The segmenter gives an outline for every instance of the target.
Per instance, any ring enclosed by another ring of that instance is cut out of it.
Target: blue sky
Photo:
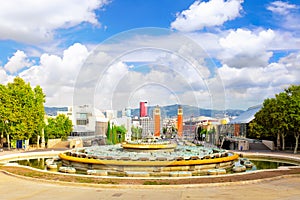
[[[203,1],[185,0],[161,0],[157,1],[127,0],[91,0],[87,1],[69,0],[43,0],[39,1],[27,0],[16,0],[12,1],[2,1],[0,10],[0,83],[5,84],[18,75],[33,85],[41,85],[47,97],[46,106],[67,106],[73,103],[73,91],[83,66],[96,49],[112,48],[117,49],[144,47],[153,47],[153,42],[156,49],[150,51],[138,50],[121,58],[110,66],[104,74],[97,76],[96,88],[107,88],[107,93],[96,90],[93,94],[96,106],[102,109],[109,109],[113,103],[116,108],[139,106],[137,101],[147,99],[150,103],[164,105],[176,103],[195,105],[206,108],[237,108],[244,109],[262,103],[264,99],[270,97],[292,84],[300,84],[300,3],[296,0],[283,1],[265,0],[207,0]],[[192,55],[198,62],[195,72],[191,63],[181,63],[175,55],[179,55],[183,48],[173,50],[172,44],[177,38],[176,33],[194,41],[206,54]],[[161,28],[170,32],[168,36],[151,33],[138,40],[133,29],[146,27]],[[131,33],[121,44],[109,45],[113,38],[124,36],[124,30]],[[172,49],[173,54],[159,50],[159,42],[167,49]],[[196,77],[194,72],[199,73]]]

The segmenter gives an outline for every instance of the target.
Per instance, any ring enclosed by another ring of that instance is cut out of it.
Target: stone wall
[[[52,148],[53,147],[60,142],[61,142],[61,139],[49,139],[47,143],[47,148]]]

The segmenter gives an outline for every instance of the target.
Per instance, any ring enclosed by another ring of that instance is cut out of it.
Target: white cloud
[[[0,68],[0,83],[3,84],[7,82],[8,78],[8,76],[5,70],[1,67]]]
[[[43,89],[46,95],[46,105],[57,106],[61,106],[72,105],[72,101],[74,86],[77,76],[81,67],[89,53],[86,47],[82,44],[76,43],[64,51],[62,56],[53,55],[45,54],[41,55],[40,60],[38,65],[33,66],[19,74],[20,77],[29,82],[34,86],[39,84]]]
[[[298,53],[293,53],[281,59],[276,63],[270,63],[264,67],[248,68],[234,68],[227,65],[223,65],[218,71],[221,77],[224,84],[226,95],[227,107],[232,107],[232,105],[239,105],[239,107],[244,109],[253,105],[260,104],[267,98],[274,97],[275,94],[281,92],[291,84],[300,84],[299,75],[300,77],[300,52],[296,52]]]
[[[8,61],[3,68],[11,74],[13,74],[24,68],[29,67],[32,65],[32,62],[28,59],[26,54],[23,51],[17,50],[11,58],[10,57]]]
[[[100,25],[100,24],[96,17],[95,10],[108,3],[108,0],[90,0],[86,1],[76,0],[42,0],[38,1],[34,0],[16,0],[12,1],[2,1],[0,8],[0,39],[9,39],[29,43],[38,43],[48,41],[52,39],[55,32],[55,30],[73,27],[85,22],[95,25]]]
[[[285,30],[289,30],[291,32],[295,35],[297,34],[299,35],[300,28],[299,21],[300,16],[299,11],[299,5],[293,4],[291,4],[287,2],[280,1],[276,1],[271,3],[267,6],[267,9],[271,11],[274,15],[273,14],[273,19],[277,26],[279,25],[281,29]]]
[[[227,21],[232,20],[239,16],[240,16],[240,11],[242,10],[242,6],[243,0],[211,0],[207,2],[196,1],[188,8],[190,9],[185,10],[178,14],[174,22],[171,23],[171,28],[186,32],[200,30],[206,27],[220,26]]]
[[[275,1],[271,3],[267,6],[267,9],[273,12],[274,13],[281,15],[285,15],[289,14],[291,10],[297,9],[297,6],[294,4],[290,4],[287,2],[279,1]]]
[[[223,53],[219,55],[224,64],[218,70],[219,77],[213,74],[214,68],[210,68],[205,61],[207,55],[190,44],[188,40],[180,45],[173,43],[181,40],[185,37],[179,37],[179,40],[173,35],[154,37],[133,37],[120,44],[109,43],[101,46],[99,51],[95,55],[90,53],[86,46],[78,43],[71,46],[64,50],[61,55],[47,54],[42,54],[35,65],[25,69],[18,75],[33,86],[40,84],[46,94],[46,106],[61,106],[72,105],[74,88],[77,81],[78,75],[83,66],[88,66],[84,71],[83,81],[79,88],[81,96],[91,96],[96,106],[102,109],[113,108],[123,108],[127,106],[136,107],[140,99],[146,99],[153,105],[157,104],[162,105],[167,104],[180,103],[210,108],[224,108],[224,91],[226,95],[227,108],[237,107],[243,109],[263,102],[263,99],[274,95],[290,84],[299,84],[300,70],[300,52],[295,52],[273,63],[268,63],[269,56],[268,52],[274,39],[279,35],[271,30],[261,30],[251,31],[240,29],[234,31],[227,32],[222,35],[204,35],[211,41],[205,41],[207,47],[214,53]],[[3,83],[14,78],[1,67],[0,72],[0,81]],[[239,68],[240,55],[245,55],[249,64]],[[190,36],[201,42],[201,35],[194,33]],[[94,89],[91,84],[99,84]],[[143,45],[150,48],[137,48]],[[92,59],[85,60],[89,55]],[[131,62],[138,62],[134,66]],[[143,63],[138,63],[140,58]],[[125,51],[129,49],[134,51]],[[232,62],[232,65],[226,64]],[[258,64],[254,66],[253,62]]]
[[[278,31],[273,31],[275,32],[275,36],[274,40],[270,43],[268,44],[267,49],[270,50],[300,50],[300,38],[294,35],[294,32],[283,31],[277,30]]]
[[[266,66],[269,60],[272,55],[272,52],[267,51],[268,45],[272,42],[275,37],[275,33],[270,29],[266,31],[262,31],[255,33],[249,30],[238,29],[235,31],[231,30],[226,37],[219,40],[220,45],[223,49],[219,56],[223,64],[226,64],[232,67],[240,68],[247,67],[259,67]]]

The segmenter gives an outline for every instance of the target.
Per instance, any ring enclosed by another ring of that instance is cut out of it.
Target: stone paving
[[[237,183],[225,186],[214,186],[209,185],[189,186],[184,185],[178,186],[152,186],[148,187],[144,186],[138,187],[137,186],[133,187],[119,188],[115,186],[108,187],[108,185],[86,186],[82,186],[75,184],[62,185],[58,183],[50,183],[37,181],[33,181],[15,177],[0,172],[0,199],[7,200],[14,200],[18,199],[27,200],[62,200],[87,199],[91,200],[102,199],[125,199],[135,200],[142,199],[144,200],[151,199],[155,200],[160,199],[170,199],[174,200],[179,199],[210,199],[217,200],[226,199],[235,200],[261,199],[266,200],[281,199],[298,200],[300,195],[300,176],[296,177],[291,177],[256,183]]]

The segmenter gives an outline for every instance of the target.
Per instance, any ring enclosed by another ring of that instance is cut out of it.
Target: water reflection
[[[287,163],[272,161],[255,160],[251,160],[256,167],[257,170],[268,169],[276,169],[281,166],[295,166],[295,165]]]
[[[41,158],[27,159],[21,160],[11,161],[11,163],[18,163],[19,165],[32,167],[33,168],[44,170],[48,170],[47,169],[45,162],[48,159],[52,159],[54,158],[50,158],[46,157],[48,158]],[[58,165],[58,166],[62,166],[60,165],[62,164]],[[57,162],[60,163],[62,162]]]

